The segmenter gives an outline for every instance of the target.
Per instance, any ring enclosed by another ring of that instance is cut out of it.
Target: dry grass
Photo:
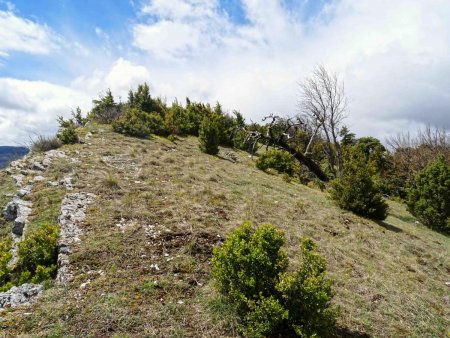
[[[56,149],[60,148],[62,145],[61,141],[56,137],[58,136],[48,136],[38,135],[36,139],[31,139],[31,143],[30,147],[33,152],[44,152],[49,150]]]
[[[256,169],[246,153],[236,152],[238,163],[200,153],[196,138],[177,140],[176,144],[160,138],[145,140],[129,138],[110,132],[108,127],[88,126],[94,133],[87,144],[71,146],[72,155],[82,160],[76,170],[76,190],[94,192],[99,196],[90,208],[84,228],[84,236],[72,256],[76,279],[69,287],[49,289],[32,309],[19,309],[2,314],[4,335],[80,337],[235,337],[235,320],[227,307],[218,301],[211,287],[209,261],[213,247],[221,242],[228,232],[245,220],[251,220],[256,224],[271,223],[285,230],[287,241],[287,249],[294,266],[298,252],[298,240],[303,235],[312,236],[318,243],[321,253],[327,257],[329,274],[335,281],[335,305],[340,307],[339,325],[348,336],[399,337],[444,337],[449,327],[448,283],[450,270],[450,239],[417,224],[402,204],[390,202],[390,214],[386,221],[378,224],[340,210],[319,190],[283,180],[282,176],[266,174]],[[105,188],[104,175],[109,172],[120,184],[120,189]]]

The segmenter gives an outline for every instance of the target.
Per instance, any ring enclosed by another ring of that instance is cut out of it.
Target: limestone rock
[[[14,198],[13,200],[6,205],[4,212],[4,216],[6,220],[13,220],[19,217],[26,217],[30,214],[31,210],[31,202],[22,200],[23,199],[18,198]]]
[[[23,185],[23,181],[25,177],[23,174],[19,174],[15,175],[11,175],[11,177],[14,179],[17,186],[20,187]]]
[[[17,192],[17,196],[21,198],[25,196],[30,193],[32,189],[32,185],[27,185],[22,188]]]
[[[37,161],[32,164],[32,170],[39,171],[45,171],[45,168],[42,163],[37,162]]]
[[[58,270],[56,278],[56,282],[64,284],[72,280],[72,275],[69,270],[69,255],[71,251],[71,245],[75,242],[79,241],[79,237],[82,232],[78,225],[83,222],[86,216],[86,210],[89,204],[92,203],[96,196],[91,193],[80,192],[82,193],[71,193],[66,195],[61,204],[61,212],[59,218],[59,223],[61,228],[60,235],[58,253]]]
[[[16,307],[22,305],[29,305],[33,303],[43,290],[43,286],[36,284],[24,284],[18,287],[12,287],[9,291],[0,293],[0,308],[12,307]]]

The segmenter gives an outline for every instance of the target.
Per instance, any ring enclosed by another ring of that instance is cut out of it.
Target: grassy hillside
[[[80,160],[76,163],[54,162],[45,174],[53,179],[65,172],[73,172],[75,191],[93,192],[98,196],[89,210],[86,222],[82,226],[84,233],[71,258],[76,280],[68,287],[49,287],[37,303],[30,308],[20,308],[0,313],[1,336],[46,337],[235,337],[235,321],[226,307],[219,302],[211,284],[209,261],[213,247],[223,241],[228,232],[247,219],[257,224],[272,223],[286,232],[288,255],[295,267],[299,238],[305,234],[317,241],[321,253],[327,258],[329,275],[334,281],[334,304],[341,309],[338,321],[343,336],[358,337],[445,337],[450,327],[450,289],[446,284],[450,279],[450,239],[418,224],[401,203],[390,202],[389,216],[384,222],[376,223],[336,208],[325,192],[298,184],[285,182],[281,176],[273,176],[257,170],[247,153],[223,149],[216,158],[199,152],[197,138],[181,138],[173,142],[160,138],[145,140],[130,138],[111,132],[107,126],[89,126],[83,131],[92,133],[85,143],[65,148],[69,155]],[[37,218],[48,209],[53,218],[62,196],[52,197],[52,190],[43,184],[34,187],[31,197],[39,208],[32,217]],[[2,195],[0,201],[3,205],[5,186],[11,191],[11,183],[3,172],[0,177]]]

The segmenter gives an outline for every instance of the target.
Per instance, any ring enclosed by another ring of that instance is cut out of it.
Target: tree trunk
[[[287,144],[284,140],[279,140],[275,145],[279,146],[279,147],[288,152],[302,164],[304,165],[322,181],[327,182],[329,181],[329,178],[316,162],[315,162],[310,158],[303,155],[303,154]]]

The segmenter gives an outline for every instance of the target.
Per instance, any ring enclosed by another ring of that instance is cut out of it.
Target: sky
[[[164,97],[169,104],[176,98],[183,103],[186,97],[214,104],[219,101],[227,111],[238,110],[250,121],[259,122],[263,116],[273,113],[285,116],[298,114],[299,82],[311,75],[315,67],[322,64],[330,73],[336,73],[345,85],[345,92],[349,102],[345,124],[358,136],[374,136],[382,139],[400,132],[413,131],[427,123],[450,129],[450,0],[151,0],[24,0],[10,1],[0,0],[0,145],[23,145],[39,135],[52,136],[57,130],[56,116],[68,116],[78,105],[86,114],[92,107],[93,100],[110,88],[117,100],[125,100],[129,90],[144,82],[149,83],[152,95]]]

